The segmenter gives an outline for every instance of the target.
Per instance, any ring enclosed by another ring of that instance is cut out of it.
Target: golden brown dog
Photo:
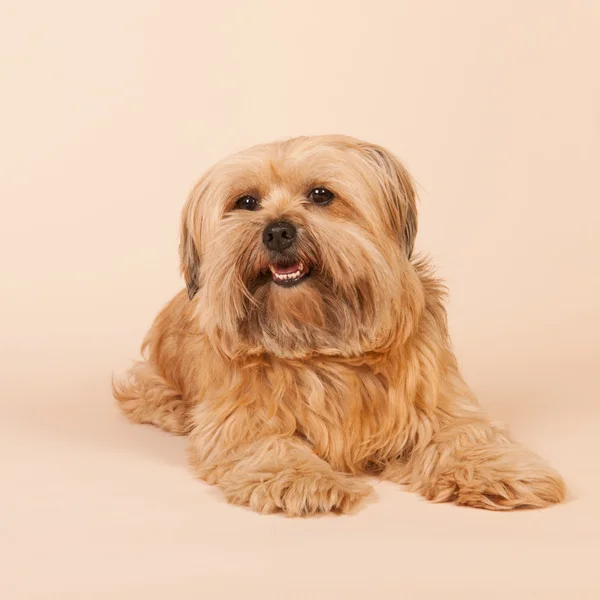
[[[350,510],[371,488],[356,475],[371,474],[405,485],[434,501],[449,501],[493,510],[544,506],[564,499],[564,481],[544,461],[512,441],[505,431],[487,418],[461,377],[448,338],[443,288],[423,259],[411,257],[417,228],[415,194],[410,176],[397,159],[381,147],[343,136],[302,137],[251,148],[217,163],[195,186],[182,213],[180,264],[188,286],[161,311],[143,344],[144,361],[134,365],[127,380],[115,386],[115,395],[127,417],[136,422],[153,424],[173,433],[188,435],[190,463],[198,476],[221,487],[229,501],[266,513],[280,510],[290,515]]]

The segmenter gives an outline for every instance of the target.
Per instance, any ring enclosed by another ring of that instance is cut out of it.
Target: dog
[[[196,476],[222,489],[227,500],[265,514],[280,511],[290,516],[350,511],[372,490],[365,476],[396,482],[430,500],[495,510],[547,506],[565,499],[565,482],[545,461],[513,441],[505,429],[487,417],[461,376],[449,341],[444,289],[425,258],[412,256],[417,228],[416,194],[411,176],[395,156],[382,147],[341,135],[296,138],[253,147],[220,161],[201,178],[189,196],[182,213],[180,256],[186,287],[158,315],[142,345],[144,360],[135,364],[121,383],[113,383],[115,399],[131,422],[148,423],[189,438],[189,461]]]

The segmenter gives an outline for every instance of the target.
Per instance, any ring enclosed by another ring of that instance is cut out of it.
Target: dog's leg
[[[281,511],[290,516],[310,515],[319,512],[347,512],[371,491],[369,485],[348,475],[334,471],[330,465],[315,455],[308,443],[299,437],[288,432],[278,431],[277,418],[261,419],[251,408],[243,407],[232,411],[207,409],[200,404],[194,416],[195,427],[190,437],[190,461],[197,475],[211,484],[221,487],[228,501],[234,504],[247,506],[260,513],[269,513]]]
[[[507,510],[520,507],[541,508],[563,500],[566,493],[565,485],[561,477],[544,461],[533,453],[512,441],[503,428],[495,425],[484,415],[464,386],[465,393],[441,398],[441,403],[434,416],[423,417],[434,421],[426,424],[433,433],[429,438],[417,442],[407,461],[392,462],[383,473],[383,477],[406,485],[413,491],[421,492],[428,500],[436,502],[454,501],[458,504],[494,510]]]
[[[113,382],[113,393],[123,413],[133,422],[152,424],[174,434],[183,435],[190,431],[190,423],[187,413],[185,404],[180,393],[171,386],[157,371],[154,365],[148,361],[141,361],[133,366],[129,372],[127,379],[120,382]]]

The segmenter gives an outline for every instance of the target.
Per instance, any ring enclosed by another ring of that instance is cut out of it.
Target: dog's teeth
[[[299,278],[301,276],[302,272],[301,270],[297,270],[297,271],[292,273],[286,274],[280,274],[274,271],[273,270],[273,274],[277,280],[291,280]]]
[[[302,277],[305,271],[304,264],[302,263],[298,263],[298,267],[296,271],[291,273],[279,273],[274,265],[269,265],[269,268],[272,274],[274,279],[280,281],[292,281],[298,279]]]

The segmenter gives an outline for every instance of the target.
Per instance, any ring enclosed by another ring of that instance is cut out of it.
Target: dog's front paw
[[[562,501],[565,497],[566,491],[564,482],[557,474],[550,473],[516,476],[500,477],[496,479],[473,481],[468,485],[458,488],[456,503],[460,505],[465,505],[492,510],[510,510],[516,508],[542,508]]]
[[[330,512],[347,513],[364,497],[370,493],[372,487],[363,482],[341,474],[308,473],[290,470],[273,475],[266,479],[257,481],[256,478],[229,483],[223,487],[227,500],[233,504],[246,505],[257,512],[265,514],[281,511],[290,516],[306,516],[321,512]]]
[[[509,456],[494,457],[492,460],[458,465],[455,470],[449,470],[425,491],[425,496],[432,501],[453,501],[457,504],[492,510],[509,510],[517,508],[542,508],[562,501],[566,495],[566,486],[561,477],[550,467],[533,455],[523,454],[519,457]]]

